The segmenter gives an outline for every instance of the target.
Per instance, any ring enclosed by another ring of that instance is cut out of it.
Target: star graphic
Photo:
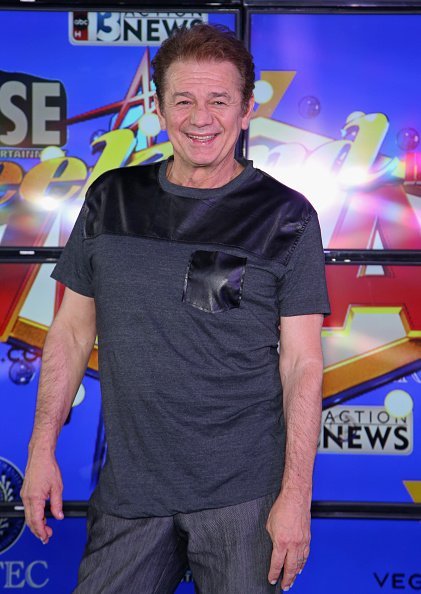
[[[143,113],[156,113],[154,98],[155,92],[151,84],[150,67],[150,57],[149,50],[147,47],[141,61],[138,66],[124,98],[120,100],[101,107],[96,108],[67,119],[66,124],[70,125],[94,119],[105,115],[116,114],[116,117],[110,129],[115,130],[123,127],[124,120],[131,109],[140,106],[143,108]],[[138,129],[138,123],[137,121],[127,127],[136,134]],[[152,139],[148,138],[148,143],[151,144]]]

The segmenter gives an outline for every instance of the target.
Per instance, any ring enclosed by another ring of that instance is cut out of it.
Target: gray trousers
[[[277,494],[274,493],[251,501],[222,508],[210,509],[189,513],[178,513],[172,516],[132,519],[126,519],[104,514],[91,504],[88,514],[88,540],[79,571],[79,582],[73,594],[173,594],[189,565],[192,572],[196,594],[275,594],[281,592],[279,580],[276,586],[270,585],[267,578],[272,550],[272,542],[265,528],[268,513]]]

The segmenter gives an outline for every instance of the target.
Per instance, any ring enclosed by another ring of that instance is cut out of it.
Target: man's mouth
[[[205,144],[210,143],[216,138],[217,134],[199,135],[186,133],[187,137],[195,143]]]

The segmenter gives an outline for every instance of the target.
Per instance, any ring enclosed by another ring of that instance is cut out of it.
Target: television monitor
[[[363,12],[353,9],[312,10],[296,8],[288,11],[272,8],[251,8],[248,13],[248,42],[256,64],[256,106],[248,140],[248,155],[260,167],[281,181],[306,195],[318,211],[323,234],[324,246],[329,249],[421,249],[421,114],[419,108],[421,97],[421,83],[416,73],[421,49],[420,25],[421,13],[381,12],[378,7]]]

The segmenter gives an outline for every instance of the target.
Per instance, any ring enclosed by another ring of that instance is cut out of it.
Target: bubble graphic
[[[55,158],[61,158],[65,156],[65,152],[59,147],[54,146],[50,146],[43,149],[40,154],[40,159],[42,162]]]
[[[10,366],[9,372],[9,377],[15,384],[20,385],[25,385],[29,383],[33,379],[35,372],[33,365],[23,359],[15,362]]]
[[[389,392],[386,397],[384,403],[385,408],[388,413],[392,416],[396,418],[403,418],[410,414],[413,408],[413,401],[409,393],[403,390],[396,389]]]
[[[138,123],[140,131],[146,136],[154,136],[158,135],[161,129],[160,123],[157,115],[153,113],[147,113],[142,115]]]
[[[268,82],[263,80],[259,80],[255,82],[254,93],[255,101],[260,104],[264,104],[268,102],[272,99],[274,91],[272,85]]]
[[[86,393],[86,389],[82,383],[79,387],[72,405],[72,407],[74,407],[78,406],[84,401]]]
[[[308,119],[313,118],[319,115],[321,108],[320,101],[316,97],[312,96],[306,96],[300,100],[299,105],[299,112],[301,116]]]
[[[397,137],[397,144],[399,148],[406,152],[412,151],[416,149],[419,145],[420,137],[418,131],[413,128],[403,128],[398,132]]]

